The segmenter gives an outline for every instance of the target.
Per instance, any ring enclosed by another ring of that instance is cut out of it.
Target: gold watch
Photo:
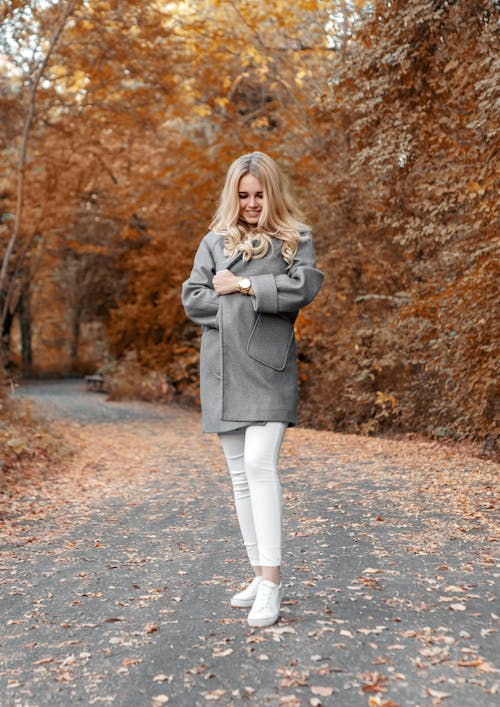
[[[242,294],[248,295],[252,285],[250,278],[244,277],[238,281],[239,292]]]

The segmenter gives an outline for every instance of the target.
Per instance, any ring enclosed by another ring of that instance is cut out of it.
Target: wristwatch
[[[242,294],[248,295],[250,290],[252,286],[251,280],[249,278],[245,277],[238,281],[239,291]]]

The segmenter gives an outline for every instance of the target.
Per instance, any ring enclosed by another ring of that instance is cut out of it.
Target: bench
[[[88,391],[103,392],[104,378],[101,374],[95,374],[93,375],[89,375],[85,376],[86,387]]]

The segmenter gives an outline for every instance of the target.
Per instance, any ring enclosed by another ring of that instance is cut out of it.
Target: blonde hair
[[[241,250],[245,260],[263,258],[272,246],[272,237],[282,240],[281,253],[288,266],[292,264],[300,242],[307,238],[308,227],[300,221],[301,213],[294,201],[282,173],[274,160],[264,153],[256,151],[237,158],[229,167],[216,214],[209,227],[224,238],[224,255],[231,257]],[[264,195],[263,207],[256,227],[251,227],[239,218],[240,205],[238,192],[241,178],[249,173],[261,182]]]

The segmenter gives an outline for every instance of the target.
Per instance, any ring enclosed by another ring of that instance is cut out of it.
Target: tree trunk
[[[30,290],[28,282],[23,289],[18,308],[20,320],[22,373],[25,375],[31,373],[33,364],[32,349],[31,323]]]
[[[72,313],[72,336],[70,353],[71,361],[71,367],[73,371],[77,371],[78,354],[80,339],[80,329],[82,310],[80,303],[77,303],[74,307]]]
[[[0,337],[2,344],[2,351],[7,351],[10,337],[11,327],[12,327],[13,315],[11,311],[7,309],[4,317],[2,323],[1,321]],[[4,366],[8,363],[7,357],[4,358],[6,359],[2,361]],[[0,302],[1,302],[3,298],[0,298]]]

